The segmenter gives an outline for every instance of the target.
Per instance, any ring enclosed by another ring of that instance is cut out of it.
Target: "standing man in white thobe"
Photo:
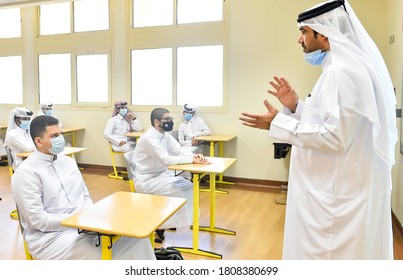
[[[127,103],[126,101],[119,101],[114,104],[114,110],[111,118],[108,120],[104,130],[104,138],[107,139],[112,146],[113,151],[126,153],[126,152],[134,150],[136,143],[134,138],[130,138],[123,135],[135,131],[142,131],[143,129],[141,123],[134,113],[128,110]]]
[[[395,108],[396,101],[392,84],[385,64],[376,46],[361,24],[347,1],[339,0],[319,5],[299,15],[297,20],[301,34],[298,41],[302,46],[306,59],[310,64],[322,66],[322,73],[312,91],[304,101],[300,100],[294,90],[285,78],[275,77],[270,83],[274,90],[267,90],[285,106],[282,114],[265,99],[266,114],[243,113],[241,119],[244,125],[268,130],[271,137],[292,144],[288,189],[283,254],[283,259],[393,259],[393,242],[391,216],[391,169],[394,163],[394,153],[397,136]]]
[[[102,255],[101,246],[96,246],[99,242],[98,236],[87,233],[78,233],[77,229],[60,226],[60,221],[80,211],[92,203],[88,190],[75,161],[71,158],[60,154],[64,150],[65,142],[57,119],[50,116],[37,116],[31,123],[30,132],[36,147],[35,152],[23,161],[12,177],[11,185],[15,201],[17,205],[21,224],[24,228],[24,237],[27,243],[29,251],[34,259],[47,260],[79,260],[83,259],[100,260]],[[139,239],[123,237],[113,244],[113,259],[128,260],[155,260],[155,255],[149,239]]]
[[[30,152],[34,151],[35,147],[29,132],[31,119],[32,119],[33,112],[24,107],[17,107],[10,112],[8,125],[5,137],[5,141],[4,146],[9,148],[13,159],[13,163],[12,167],[14,171],[15,171],[23,160],[22,158],[15,155],[22,152]]]
[[[174,125],[172,116],[168,110],[164,108],[156,108],[151,113],[151,126],[145,134],[140,137],[134,152],[131,164],[134,168],[133,173],[136,192],[187,198],[187,203],[176,213],[162,225],[157,233],[160,239],[164,240],[164,229],[184,227],[192,225],[193,209],[193,184],[188,180],[180,176],[176,176],[174,171],[168,170],[168,166],[176,164],[194,163],[207,164],[211,163],[201,154],[194,154],[188,151],[184,150],[175,138],[167,132],[172,131]]]

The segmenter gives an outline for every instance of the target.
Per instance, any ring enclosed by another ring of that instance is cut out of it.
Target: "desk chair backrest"
[[[13,159],[10,148],[7,146],[5,146],[5,147],[7,158],[10,174],[10,176],[12,176],[14,172],[13,167]]]
[[[28,249],[27,243],[26,243],[24,235],[24,230],[25,230],[23,226],[22,225],[20,215],[18,215],[18,219],[21,233],[24,247],[26,258],[28,260],[33,260],[33,258]],[[18,205],[17,207],[17,212],[18,210]]]
[[[169,132],[171,133],[170,134],[179,142],[178,135],[178,130],[173,130]]]
[[[135,188],[133,178],[134,177],[135,163],[131,161],[133,157],[134,151],[129,151],[124,154],[124,158],[126,163],[127,172],[130,186],[132,192],[135,192]]]

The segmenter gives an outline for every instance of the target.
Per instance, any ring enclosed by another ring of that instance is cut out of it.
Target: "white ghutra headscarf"
[[[335,73],[340,77],[340,81],[354,81],[350,83],[338,85],[341,93],[340,97],[346,107],[370,120],[372,124],[374,149],[379,157],[392,167],[395,162],[395,147],[398,137],[396,123],[396,99],[391,79],[384,61],[377,47],[362,25],[347,1],[339,0],[320,4],[299,15],[298,26],[307,26],[328,38],[333,65],[336,69]]]

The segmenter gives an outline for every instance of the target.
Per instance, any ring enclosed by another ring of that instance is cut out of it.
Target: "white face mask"
[[[126,109],[121,109],[120,108],[119,113],[122,117],[125,117],[127,113],[128,110]]]
[[[65,140],[63,135],[61,135],[55,138],[52,138],[51,141],[52,146],[48,151],[54,155],[57,155],[64,151],[65,145]]]
[[[26,120],[21,120],[20,127],[21,129],[25,130],[29,130],[30,128],[30,121]]]

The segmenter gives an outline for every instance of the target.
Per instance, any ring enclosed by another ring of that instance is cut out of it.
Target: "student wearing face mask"
[[[75,229],[61,226],[59,222],[69,216],[80,211],[93,203],[86,185],[76,163],[72,158],[59,154],[63,151],[65,144],[57,118],[49,116],[39,116],[32,120],[30,133],[36,148],[33,154],[23,161],[12,177],[11,183],[14,199],[18,207],[18,211],[24,231],[24,235],[29,251],[34,259],[43,260],[100,260],[102,255],[101,246],[97,246],[98,236],[93,234],[85,233],[80,233]],[[140,239],[123,237],[113,244],[113,259],[124,260],[155,260],[155,255],[149,239]]]
[[[131,132],[144,130],[139,120],[127,107],[127,101],[119,101],[114,104],[114,110],[112,116],[108,121],[105,128],[104,132],[104,136],[112,145],[112,149],[117,152],[126,152],[130,150],[134,150],[136,144],[135,139],[129,138],[123,135]]]
[[[178,140],[181,145],[186,149],[194,153],[199,153],[206,154],[206,147],[208,147],[205,142],[196,140],[195,137],[200,136],[210,135],[211,131],[205,122],[201,117],[196,114],[196,107],[191,104],[185,104],[183,112],[184,121],[179,125],[178,134]]]
[[[18,168],[23,159],[15,155],[22,152],[31,152],[35,150],[35,146],[29,134],[30,124],[33,112],[24,107],[17,107],[12,110],[9,116],[9,120],[6,133],[4,146],[10,149],[13,160],[13,165],[12,167],[14,171]]]
[[[188,180],[180,176],[175,176],[174,171],[168,170],[168,166],[175,164],[195,163],[206,164],[211,163],[201,154],[195,154],[183,149],[176,139],[168,132],[172,130],[174,125],[172,116],[168,110],[164,108],[156,108],[151,113],[151,126],[139,139],[132,159],[131,166],[133,167],[134,181],[136,188],[136,192],[162,195],[187,198],[187,203],[178,212],[163,224],[157,232],[158,237],[155,242],[162,242],[164,239],[164,229],[186,227],[192,225],[193,207],[193,184]]]
[[[42,102],[40,105],[41,108],[40,109],[38,112],[37,116],[43,115],[52,116],[56,118],[57,118],[54,114],[54,110],[53,103],[52,103],[48,101],[46,102]],[[62,129],[63,127],[63,125],[59,118],[59,125]]]

